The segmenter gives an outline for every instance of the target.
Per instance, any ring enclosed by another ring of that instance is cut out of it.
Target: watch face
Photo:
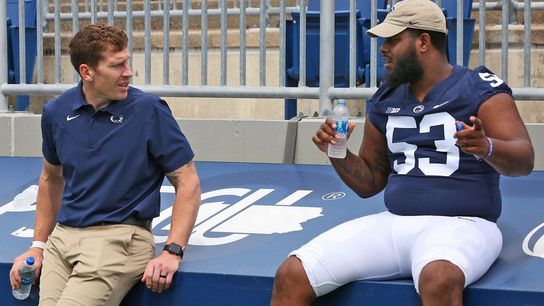
[[[173,243],[172,244],[166,245],[164,249],[170,253],[177,255],[181,255],[182,251],[182,247],[180,245]]]

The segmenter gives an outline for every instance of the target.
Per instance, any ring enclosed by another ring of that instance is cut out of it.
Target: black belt
[[[133,216],[131,216],[126,219],[120,222],[103,222],[95,224],[94,223],[95,226],[100,225],[105,225],[124,224],[133,225],[141,227],[149,231],[151,231],[151,223],[152,223],[151,219],[141,219],[137,217]]]

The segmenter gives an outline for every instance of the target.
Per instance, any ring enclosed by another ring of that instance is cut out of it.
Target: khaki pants
[[[40,283],[40,306],[58,306],[71,305],[94,306],[102,305],[106,306],[119,305],[126,294],[142,276],[148,261],[155,257],[155,248],[152,233],[138,226],[120,224],[116,225],[93,226],[85,228],[74,228],[58,224],[49,238],[44,254],[44,258]]]

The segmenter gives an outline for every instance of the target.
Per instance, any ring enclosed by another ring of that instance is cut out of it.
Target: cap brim
[[[383,38],[391,37],[398,34],[406,29],[407,27],[395,25],[389,23],[383,22],[368,30],[367,29],[367,34],[372,37],[385,37]]]

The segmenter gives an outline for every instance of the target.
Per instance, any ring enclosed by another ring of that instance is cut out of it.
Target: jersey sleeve
[[[510,87],[501,79],[494,73],[484,66],[480,66],[471,71],[470,76],[470,80],[474,93],[477,93],[478,98],[477,102],[479,106],[488,100],[493,96],[500,93],[506,93],[512,97],[512,91]]]

